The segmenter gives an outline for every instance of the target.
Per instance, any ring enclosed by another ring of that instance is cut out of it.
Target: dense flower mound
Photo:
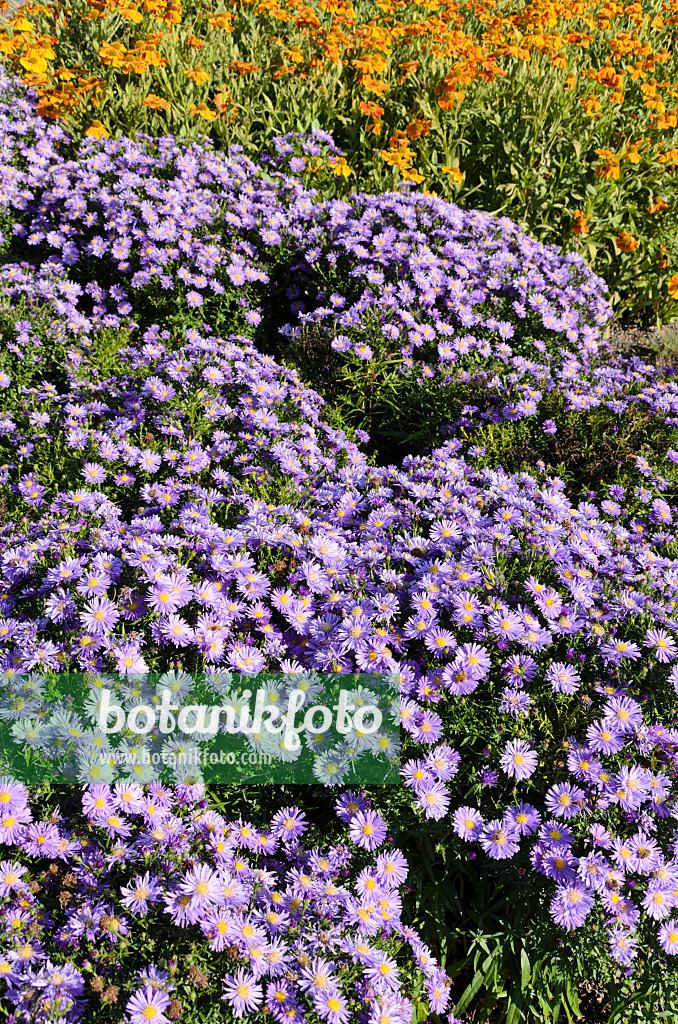
[[[295,492],[345,465],[365,466],[365,458],[344,433],[323,423],[324,401],[297,374],[258,352],[247,338],[235,336],[228,341],[213,337],[208,326],[204,336],[189,329],[184,344],[171,344],[170,334],[155,325],[144,333],[141,347],[118,348],[114,354],[116,376],[102,375],[90,350],[73,348],[67,350],[68,390],[62,395],[47,380],[32,388],[13,387],[12,375],[5,375],[0,384],[7,389],[9,412],[0,422],[0,440],[6,460],[1,476],[30,507],[42,508],[47,490],[63,493],[76,478],[87,484],[106,484],[106,493],[130,510],[174,507],[183,494],[201,495],[205,486],[242,487],[250,479],[259,490],[295,485]],[[23,336],[26,356],[35,351],[35,340],[28,329]]]
[[[195,1000],[195,986],[206,990],[203,1004],[221,998],[234,1018],[301,1022],[310,1016],[334,1024],[357,1020],[370,1024],[410,1024],[416,999],[427,998],[431,1009],[443,1012],[449,999],[449,981],[425,945],[401,919],[401,891],[408,874],[407,861],[397,849],[384,849],[387,827],[361,795],[348,793],[335,802],[343,837],[330,848],[306,844],[314,834],[302,810],[283,807],[265,827],[242,820],[232,821],[210,809],[201,786],[168,788],[130,784],[92,786],[81,793],[81,806],[40,821],[24,786],[0,779],[3,820],[0,841],[9,848],[0,865],[0,919],[4,923],[0,955],[0,987],[16,1021],[118,1020],[121,1006],[130,1024],[167,1024],[183,1015],[182,999]]]
[[[676,841],[668,810],[673,806],[675,719],[677,562],[673,555],[675,509],[652,491],[633,496],[614,485],[603,499],[572,505],[558,480],[473,469],[452,441],[425,459],[408,459],[401,468],[371,469],[358,462],[312,480],[302,501],[266,505],[221,476],[224,493],[188,481],[164,507],[157,499],[164,485],[146,484],[139,494],[147,502],[128,523],[97,483],[60,494],[39,519],[3,530],[5,669],[12,674],[62,665],[144,672],[152,652],[254,672],[267,668],[393,671],[402,680],[402,724],[425,757],[407,760],[403,773],[425,815],[445,816],[455,793],[477,791],[477,808],[454,801],[451,811],[458,832],[497,859],[517,854],[526,835],[534,867],[557,882],[553,914],[565,927],[582,923],[596,891],[614,923],[614,952],[622,957],[637,917],[623,887],[633,881],[655,918],[653,898]],[[188,352],[214,358],[221,345],[195,338]],[[650,861],[626,854],[652,835]],[[85,473],[106,474],[102,464],[86,463]],[[618,915],[620,892],[629,913]],[[121,632],[132,621],[135,639]],[[461,770],[455,746],[465,752]],[[165,386],[155,371],[154,388]]]
[[[12,218],[3,275],[11,297],[51,298],[62,319],[79,331],[139,323],[143,327],[171,304],[173,312],[209,314],[218,327],[229,310],[255,327],[263,319],[258,304],[271,288],[300,320],[282,329],[293,336],[305,326],[321,324],[335,351],[365,362],[376,354],[397,360],[404,370],[418,362],[449,365],[465,354],[510,356],[513,351],[567,347],[595,353],[601,328],[612,316],[603,281],[591,273],[582,258],[534,241],[508,219],[460,209],[431,195],[390,193],[323,202],[292,175],[329,140],[322,132],[309,140],[286,137],[277,141],[282,169],[271,176],[266,159],[256,164],[236,152],[227,157],[201,142],[188,146],[173,138],[102,140],[87,138],[73,147],[58,126],[41,133],[29,99],[9,99],[0,106],[2,208]],[[281,313],[270,300],[263,316]]]
[[[368,361],[377,353],[401,359],[405,370],[419,363],[448,367],[469,353],[507,358],[517,351],[557,351],[562,347],[595,354],[602,327],[612,318],[604,282],[590,271],[582,257],[536,242],[508,218],[499,218],[474,210],[463,210],[430,194],[414,193],[354,194],[346,200],[318,204],[308,220],[317,221],[324,231],[295,236],[306,243],[302,262],[292,269],[300,278],[292,287],[300,325],[321,324],[330,336],[333,350]],[[300,170],[307,158],[291,155],[297,149],[311,153],[314,146],[293,135],[275,141],[280,155],[289,157],[289,170]],[[302,328],[289,324],[282,332],[294,337]],[[373,339],[374,351],[365,341]]]

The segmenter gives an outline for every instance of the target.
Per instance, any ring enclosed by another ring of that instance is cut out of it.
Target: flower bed
[[[424,184],[446,198],[516,218],[538,237],[581,253],[608,281],[613,299],[649,315],[673,315],[678,286],[675,213],[676,105],[675,6],[642,4],[498,4],[373,2],[242,2],[218,11],[180,0],[59,0],[48,5],[28,3],[6,19],[0,39],[3,62],[39,92],[41,112],[93,136],[173,133],[184,138],[206,132],[228,145],[238,143],[255,156],[278,134],[316,126],[333,133],[344,151],[310,155],[304,171],[326,189],[344,191],[355,181],[368,191],[388,191],[397,183]]]
[[[330,145],[322,136],[283,139],[261,163],[170,138],[71,141],[58,126],[43,127],[30,96],[18,95],[1,117],[4,195],[1,376],[4,525],[0,526],[2,717],[30,749],[63,737],[44,700],[50,676],[70,669],[132,676],[124,707],[139,703],[133,677],[151,670],[275,672],[284,690],[315,673],[391,672],[400,682],[404,785],[396,793],[371,795],[388,825],[359,799],[335,839],[360,862],[367,835],[438,836],[460,888],[478,865],[539,895],[539,926],[575,947],[577,929],[590,928],[609,975],[640,960],[653,985],[678,948],[676,794],[677,701],[676,384],[672,375],[635,360],[610,360],[600,333],[611,316],[603,285],[580,259],[534,242],[510,221],[462,210],[423,194],[323,199],[294,176],[299,149]],[[372,950],[360,981],[340,924],[363,892],[343,893],[348,856],[327,868],[342,897],[318,907],[333,923],[332,957],[348,957],[331,1005],[320,1006],[303,979],[287,996],[333,1024],[358,1009],[380,1024],[439,1012],[450,996],[451,975],[408,973],[402,1002],[373,984],[381,953]],[[74,836],[71,891],[118,876],[112,851],[120,832],[145,877],[149,792],[132,787],[136,807],[127,820],[119,791],[92,787],[64,824],[44,822],[51,842]],[[204,870],[206,886],[225,871],[210,833],[222,835],[231,858],[240,824],[205,809],[177,811],[166,797],[162,813],[179,835],[174,869],[159,850],[143,886],[159,898],[192,895],[169,877]],[[33,999],[54,999],[55,970],[79,1014],[85,968],[50,917],[44,940],[49,965],[25,968]],[[143,1019],[143,999],[163,1015],[172,1008],[170,955],[155,972],[129,960],[127,1018]],[[4,838],[36,875],[35,908],[53,892],[21,788]],[[254,1013],[273,998],[249,960],[225,982],[231,1014]],[[312,862],[296,845],[269,850],[282,837],[261,818],[260,865],[278,873],[272,885]],[[394,419],[419,416],[418,452],[394,459],[410,435],[385,422],[390,400]],[[378,932],[390,957],[398,935],[419,955],[421,941],[397,920]],[[179,806],[202,800],[201,778],[172,778]],[[114,886],[85,939],[102,936],[120,898]],[[584,437],[592,448],[607,439],[610,463],[588,466],[575,446]],[[338,753],[339,778],[347,778],[363,737],[351,735]],[[147,932],[146,912],[126,886],[128,928]],[[76,738],[84,750],[106,741],[94,729]],[[456,1005],[466,1007],[482,985],[472,979]],[[120,825],[105,824],[90,802],[98,800]],[[11,966],[7,998],[21,999]],[[83,828],[95,834],[93,852],[82,846]],[[3,893],[9,914],[15,889]],[[258,888],[245,894],[258,909]]]

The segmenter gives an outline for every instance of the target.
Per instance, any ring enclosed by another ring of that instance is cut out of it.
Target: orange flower
[[[304,64],[306,59],[304,55],[298,47],[293,47],[284,51],[285,59],[289,61],[294,65],[299,64]]]
[[[106,138],[111,137],[109,133],[99,120],[95,120],[90,127],[86,130],[85,135],[99,139],[100,138]]]
[[[241,74],[250,74],[260,70],[258,66],[251,63],[240,61],[234,61],[227,67]]]
[[[655,196],[648,206],[649,213],[660,212],[668,208],[668,204],[663,201],[660,196]]]
[[[595,171],[596,177],[603,177],[614,180],[619,179],[620,175],[620,168],[619,157],[609,150],[603,149],[599,149],[595,152],[601,159],[602,162],[597,166]]]
[[[458,166],[445,166],[441,168],[441,173],[451,175],[454,183],[460,183],[464,179],[464,174]]]
[[[426,136],[432,127],[432,121],[427,119],[416,119],[405,127],[405,133],[410,140],[414,141],[422,136]]]
[[[192,68],[184,68],[184,73],[193,81],[197,84],[202,84],[210,79],[210,74],[202,70],[202,69],[199,65]]]
[[[389,89],[388,83],[382,80],[373,78],[370,74],[364,74],[360,80],[360,84],[368,91],[380,96],[383,96]]]
[[[640,242],[630,234],[623,231],[615,240],[615,244],[618,250],[622,252],[634,252],[639,246]]]
[[[589,230],[587,224],[588,217],[581,209],[575,209],[574,214],[572,231],[576,235],[582,235],[587,234]]]
[[[217,116],[215,112],[208,107],[204,102],[198,105],[190,104],[189,109],[193,116],[199,116],[208,121],[214,120]]]
[[[592,116],[600,111],[601,107],[600,101],[594,95],[589,95],[582,97],[581,102],[585,112],[588,116]]]
[[[398,84],[402,84],[405,79],[419,67],[420,61],[418,60],[401,63],[397,66],[401,69],[401,73],[398,78]]]
[[[678,274],[675,274],[669,281],[667,286],[669,294],[675,299],[678,298]]]
[[[372,101],[363,101],[359,104],[359,108],[362,113],[375,118],[380,118],[384,113],[384,108]]]
[[[209,17],[209,23],[212,28],[220,28],[226,31],[232,31],[232,15],[225,12],[220,12]]]
[[[170,109],[170,104],[167,100],[160,97],[155,94],[151,93],[143,100],[144,105],[152,109],[159,110],[166,110]]]

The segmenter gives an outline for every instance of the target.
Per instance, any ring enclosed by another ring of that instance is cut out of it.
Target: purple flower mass
[[[121,784],[91,786],[83,792],[81,805],[54,827],[58,850],[49,856],[56,869],[45,871],[45,850],[33,850],[23,837],[36,834],[27,787],[0,779],[0,800],[7,818],[11,813],[22,822],[20,834],[8,841],[20,847],[22,864],[7,860],[1,863],[0,912],[11,927],[3,936],[0,956],[6,1005],[33,1020],[51,1020],[49,1002],[59,996],[65,1024],[80,1020],[91,996],[84,976],[103,978],[91,992],[112,990],[130,1022],[162,1024],[176,1018],[173,999],[186,965],[168,959],[160,944],[155,948],[160,962],[147,965],[122,992],[116,950],[119,939],[149,924],[153,935],[177,927],[195,947],[202,941],[215,955],[226,948],[224,966],[236,959],[247,964],[223,972],[223,998],[236,1019],[255,1012],[273,992],[277,1003],[297,1007],[301,1014],[314,1010],[325,1019],[346,1020],[347,997],[382,996],[399,1004],[401,1018],[409,1020],[414,1010],[400,976],[404,969],[444,1011],[449,999],[449,983],[412,929],[402,924],[400,889],[407,873],[407,861],[397,849],[353,864],[351,848],[340,842],[330,848],[302,846],[297,831],[304,814],[292,806],[271,821],[270,830],[283,841],[269,853],[255,851],[246,823],[230,821],[210,808],[202,785],[169,787]],[[371,812],[347,811],[343,803],[336,811],[363,835],[366,823],[380,824]],[[112,844],[105,825],[114,809],[125,826],[123,844]],[[64,872],[72,898],[57,900]],[[340,967],[360,964],[348,983]],[[375,882],[367,890],[360,882],[366,875]],[[291,962],[302,966],[301,972],[290,974]],[[317,958],[321,946],[332,959]]]
[[[227,697],[231,675],[276,674],[287,687],[318,672],[392,674],[400,686],[404,793],[421,828],[434,819],[466,856],[513,862],[546,887],[551,918],[567,931],[600,914],[612,958],[627,966],[648,938],[667,955],[678,951],[675,923],[678,651],[675,466],[678,435],[678,384],[671,374],[634,359],[610,359],[601,333],[612,316],[603,285],[579,256],[536,243],[512,222],[415,192],[321,200],[298,179],[300,138],[279,139],[272,164],[169,138],[69,141],[60,127],[37,118],[32,97],[2,78],[8,97],[0,102],[0,205],[12,229],[3,240],[0,301],[9,339],[1,355],[0,478],[10,513],[0,527],[0,721],[33,757],[67,743],[94,759],[107,737],[73,715],[52,714],[45,694],[59,672],[87,672],[96,706],[98,680],[114,671],[124,711],[147,704],[146,673],[170,671],[175,692],[188,695],[192,672],[207,671]],[[330,851],[301,845],[312,825],[299,808],[284,807],[263,829],[207,811],[198,780],[172,776],[166,797],[151,775],[88,788],[74,820],[35,820],[25,789],[8,778],[0,780],[0,911],[17,915],[19,936],[40,935],[23,958],[8,938],[5,999],[35,1016],[59,990],[68,1020],[79,1019],[87,968],[61,962],[89,942],[115,947],[145,921],[163,920],[233,961],[223,978],[223,1003],[236,1018],[276,1005],[276,1020],[302,1020],[305,1009],[332,1023],[351,1018],[338,961],[361,965],[360,996],[378,990],[389,1021],[412,1019],[394,956],[407,863],[389,841],[391,823],[358,792],[339,796],[340,837]],[[366,454],[367,432],[343,430],[321,396],[259,341],[280,325],[276,352],[316,331],[333,359],[361,374],[384,365],[424,394],[462,382],[473,397],[425,452],[385,466]],[[556,443],[553,408],[582,424],[595,415],[640,418],[662,443],[636,456],[625,487],[610,468],[609,482],[581,491],[540,462],[531,470],[511,471],[491,460],[475,432],[534,422],[541,443]],[[124,998],[129,1020],[169,1020],[171,982],[138,977]],[[381,739],[358,730],[339,749],[315,753],[319,786],[347,778],[357,751]],[[73,900],[53,901],[50,877],[33,892],[41,857],[74,873]],[[449,987],[435,964],[423,971],[430,1007],[442,1013]],[[303,955],[328,980],[287,969]],[[148,739],[160,750],[167,739],[151,724]],[[428,958],[413,939],[416,963]],[[308,900],[318,914],[299,915]]]

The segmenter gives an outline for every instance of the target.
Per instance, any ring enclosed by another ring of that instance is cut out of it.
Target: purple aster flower
[[[228,1002],[235,1017],[240,1018],[245,1014],[258,1009],[263,999],[263,991],[261,986],[254,975],[241,968],[235,976],[227,976],[224,980],[224,993],[222,998]]]
[[[507,743],[500,760],[502,770],[509,776],[521,781],[530,777],[536,769],[538,758],[537,754],[525,740],[514,740]]]
[[[585,794],[582,790],[567,783],[561,783],[550,788],[546,794],[545,801],[548,811],[558,817],[565,819],[576,816],[580,813],[580,801],[585,800]]]
[[[642,710],[638,702],[629,697],[623,696],[610,698],[605,708],[603,722],[619,733],[626,733],[637,729],[642,723]]]
[[[485,825],[483,817],[477,809],[465,806],[457,809],[454,813],[452,821],[455,832],[462,838],[468,841],[472,841],[478,838]]]
[[[108,634],[113,630],[120,617],[117,606],[105,596],[93,597],[86,605],[80,617],[83,628],[96,635],[101,633]]]
[[[418,788],[417,797],[419,806],[423,809],[427,817],[438,819],[442,818],[446,814],[449,807],[449,795],[445,786],[442,782],[434,781],[422,785]]]
[[[666,921],[660,926],[658,934],[659,942],[662,947],[667,954],[672,955],[678,954],[678,922],[672,918]]]
[[[2,861],[0,864],[0,896],[5,897],[9,896],[14,891],[20,891],[26,888],[26,883],[21,879],[28,869],[24,866],[10,861]]]
[[[101,465],[93,463],[87,463],[82,472],[84,478],[88,483],[100,484],[104,483],[106,478],[106,471]]]
[[[348,1004],[345,997],[341,993],[338,988],[334,987],[329,992],[314,993],[312,1001],[315,1010],[321,1018],[331,1024],[346,1024],[350,1019]]]
[[[629,964],[635,957],[637,953],[637,938],[630,932],[622,928],[615,928],[610,931],[609,939],[609,943],[611,955],[614,960],[623,965]]]
[[[152,878],[148,871],[142,876],[138,876],[127,886],[122,886],[120,890],[122,895],[121,903],[129,910],[136,914],[144,916],[148,913],[148,903],[153,901],[160,893],[161,888],[156,879]]]
[[[574,881],[568,884],[558,886],[556,893],[550,905],[550,914],[558,925],[567,929],[574,929],[582,926],[588,914],[596,902],[590,892],[578,882]]]
[[[169,1024],[169,1019],[164,1012],[169,1006],[171,1001],[169,996],[161,990],[155,990],[146,984],[143,989],[132,996],[127,1002],[126,1010],[130,1024],[147,1024],[151,1022],[155,1024]]]
[[[359,811],[351,818],[349,828],[349,835],[352,841],[358,846],[369,851],[373,850],[380,846],[386,837],[387,829],[385,822],[376,812],[369,810]]]
[[[519,834],[509,822],[494,819],[485,825],[479,837],[480,844],[485,852],[494,859],[509,859],[519,850]]]
[[[647,892],[642,899],[641,904],[648,916],[656,920],[662,920],[670,914],[672,910],[678,903],[678,899],[675,895],[672,889],[666,888],[662,882],[658,880],[652,880],[648,886]]]

